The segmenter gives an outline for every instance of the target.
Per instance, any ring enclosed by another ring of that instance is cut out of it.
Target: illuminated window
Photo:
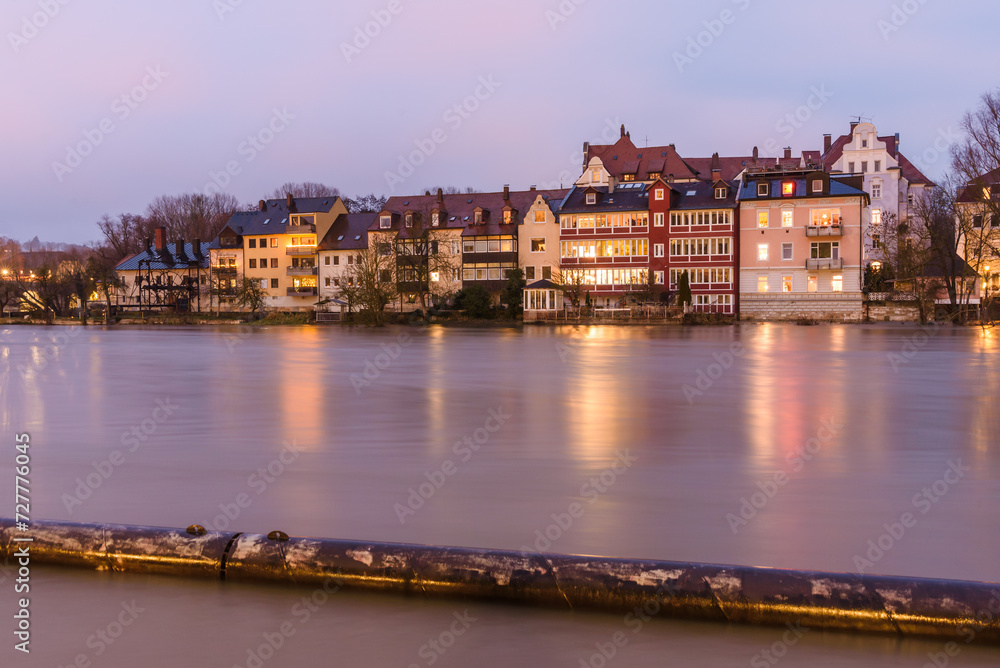
[[[664,190],[661,188],[659,188],[655,190],[655,194],[654,196],[656,201],[662,201],[664,198]]]
[[[789,227],[793,227],[794,211],[790,209],[786,209],[781,211],[782,221],[782,227],[788,228]]]
[[[871,263],[871,269],[876,272],[881,271],[882,265],[883,264],[879,261],[875,261]]]
[[[633,182],[635,179],[635,174],[624,174],[623,177],[623,181],[626,182]]]
[[[511,224],[512,220],[512,211],[508,209],[503,211],[503,224]]]
[[[430,278],[432,282],[439,282],[440,278],[440,273],[437,271],[435,271],[430,273]]]
[[[840,224],[840,209],[815,209],[811,211],[811,226],[827,226]]]
[[[768,228],[768,219],[769,215],[767,210],[758,211],[758,228]]]
[[[873,209],[871,213],[871,225],[881,225],[882,220],[881,211],[880,209]]]
[[[834,275],[832,279],[832,288],[833,292],[843,292],[843,275]]]
[[[532,238],[531,241],[531,252],[545,252],[545,238]]]
[[[664,284],[664,271],[655,271],[654,274],[654,279],[656,284]]]
[[[768,244],[764,243],[762,244],[758,244],[757,257],[758,261],[768,261]]]
[[[270,241],[270,247],[273,248],[277,248],[278,246],[278,239],[276,238],[271,238]]]
[[[792,291],[792,276],[782,276],[782,292],[788,293]]]
[[[818,280],[817,276],[807,276],[807,288],[808,292],[813,293],[818,292]]]
[[[598,169],[593,169],[591,174],[592,178],[592,182],[599,182],[600,180],[600,170]]]
[[[791,196],[795,194],[795,183],[790,181],[786,182],[783,182],[781,186],[783,196]]]
[[[757,291],[760,293],[764,293],[768,292],[768,276],[758,276],[757,287]]]
[[[782,245],[782,261],[791,261],[793,258],[793,242],[783,242]]]
[[[534,211],[534,223],[546,223],[546,215],[544,210],[540,209]]]

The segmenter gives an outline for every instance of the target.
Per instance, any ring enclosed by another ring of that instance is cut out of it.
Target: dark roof
[[[353,250],[367,248],[368,229],[379,214],[371,212],[369,213],[343,214],[339,215],[324,238],[319,243],[318,250],[322,251],[339,250]]]
[[[678,209],[690,210],[695,209],[726,208],[735,207],[738,189],[734,183],[724,182],[728,188],[727,197],[723,199],[715,199],[715,183],[709,182],[695,182],[693,183],[681,183],[673,184],[673,188],[679,193],[679,200],[675,206],[671,206],[671,210]]]
[[[649,185],[641,182],[626,182],[618,185],[613,192],[608,192],[608,187],[591,188],[575,187],[565,199],[560,213],[610,212],[627,211],[648,211],[649,207],[648,195]],[[597,204],[586,205],[586,195],[588,189],[598,193]],[[679,188],[688,184],[675,184]]]
[[[806,185],[807,177],[792,177],[794,178],[782,177],[779,173],[762,178],[749,178],[743,183],[739,197],[740,201],[757,199],[757,182],[766,181],[770,182],[769,196],[760,199],[773,199],[778,200],[783,199],[779,191],[780,183],[792,180],[796,182],[794,198],[805,197],[868,196],[864,191],[849,185],[834,177],[830,177],[830,187],[828,193],[821,194],[808,192]]]
[[[525,289],[550,289],[561,290],[562,286],[553,282],[553,281],[546,279],[540,280],[525,286]]]
[[[958,200],[960,202],[967,203],[972,202],[981,203],[985,201],[983,193],[983,188],[988,187],[994,187],[1000,184],[1000,168],[997,168],[979,177],[967,184],[960,194]]]
[[[209,250],[219,248],[218,243],[214,241],[209,243],[202,242],[201,247],[202,257],[200,261],[194,261],[193,244],[189,243],[184,243],[184,251],[187,262],[177,262],[177,243],[167,243],[167,254],[161,257],[157,255],[155,248],[150,252],[144,251],[138,254],[127,257],[116,265],[116,271],[136,271],[140,269],[140,264],[143,269],[147,268],[147,261],[151,261],[148,268],[154,270],[181,269],[191,267],[197,267],[203,269],[208,268],[210,263]]]
[[[389,198],[382,210],[395,215],[392,228],[405,238],[408,232],[403,216],[408,211],[419,213],[425,217],[418,229],[422,231],[432,229],[430,220],[431,210],[441,207],[447,215],[438,228],[463,229],[463,236],[506,235],[516,234],[518,225],[537,197],[542,196],[553,210],[557,210],[561,202],[570,190],[556,190],[509,191],[509,205],[519,213],[511,224],[503,225],[503,210],[506,205],[503,192],[450,194],[443,195],[443,204],[439,205],[436,194],[415,196],[396,196]],[[484,225],[473,225],[474,213],[478,207],[488,212]],[[380,222],[377,216],[368,228],[372,231],[380,231]]]
[[[746,168],[753,165],[753,160],[752,156],[723,157],[718,157],[718,162],[721,173],[721,179],[728,181],[732,181]],[[688,158],[684,160],[690,167],[698,172],[699,178],[706,180],[711,180],[711,167],[713,158]]]
[[[235,232],[244,236],[251,235],[285,234],[285,228],[288,223],[289,213],[327,213],[332,210],[339,198],[335,197],[305,198],[293,198],[293,209],[290,212],[285,199],[278,199],[266,200],[266,207],[264,211],[237,212],[226,225]]]

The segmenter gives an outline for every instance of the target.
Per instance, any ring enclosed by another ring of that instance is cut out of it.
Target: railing
[[[867,301],[916,301],[920,298],[913,292],[869,292],[867,295]]]
[[[292,287],[287,289],[287,296],[291,297],[302,296],[316,296],[319,290],[315,287],[304,287],[296,288]]]
[[[843,224],[834,224],[832,225],[810,225],[805,228],[807,237],[828,236],[843,236]]]
[[[316,232],[316,228],[315,224],[307,224],[303,225],[287,225],[285,233],[290,235],[299,234],[313,234]]]
[[[286,247],[286,255],[313,255],[317,253],[317,246],[313,245],[311,246],[290,246]]]
[[[291,266],[286,268],[286,276],[303,276],[318,275],[318,267],[297,267]]]
[[[839,258],[813,258],[806,260],[806,269],[810,270],[839,269],[843,269],[843,259]]]

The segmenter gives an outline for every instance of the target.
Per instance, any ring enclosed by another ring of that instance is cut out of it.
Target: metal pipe
[[[983,644],[1000,644],[1000,584],[785,570],[679,562],[656,561],[290,537],[278,531],[266,535],[208,531],[196,526],[183,530],[118,525],[32,522],[29,532],[17,532],[11,519],[0,519],[0,555],[10,557],[19,546],[29,545],[32,562],[121,571],[168,574],[242,581],[272,581],[315,586],[339,586],[430,597],[453,596],[574,609],[594,609],[620,613],[635,612],[666,617],[774,626],[799,625],[804,628],[933,637],[967,642],[970,635]],[[13,541],[29,536],[31,543]]]

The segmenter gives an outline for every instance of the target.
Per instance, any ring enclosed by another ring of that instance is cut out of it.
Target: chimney
[[[442,188],[438,188],[437,193],[437,202],[439,205],[443,204],[443,190]]]
[[[159,227],[154,230],[155,250],[158,255],[166,252],[166,232],[165,227]]]
[[[894,157],[898,157],[899,148],[900,142],[900,133],[896,132],[898,133],[895,133],[895,140]]]
[[[294,207],[294,199],[291,193],[286,193],[286,204],[288,211],[292,211]]]
[[[590,146],[589,142],[584,142],[583,147],[583,151],[584,159],[585,163],[588,160],[589,156],[589,150]]]
[[[755,164],[758,160],[758,155],[759,155],[757,146],[754,146],[753,149],[752,154],[752,158]]]
[[[260,201],[259,199],[259,211],[263,212],[264,211],[266,210],[267,205],[265,200],[261,199]]]
[[[200,239],[193,239],[192,245],[193,255],[194,259],[201,260],[203,257],[201,250],[201,244]]]
[[[616,186],[617,179],[613,175],[609,175],[608,184],[608,190],[609,194],[613,193]]]
[[[717,181],[721,179],[721,169],[719,155],[717,152],[713,154],[711,162],[711,177],[713,182]]]
[[[855,129],[860,123],[859,121],[853,121],[850,124],[850,128],[852,134]]]
[[[624,124],[622,124],[621,127],[621,138],[627,137],[626,136],[626,129]]]
[[[503,194],[503,198],[505,202],[509,202],[510,196],[509,198],[510,192],[509,184],[505,184]]]
[[[792,151],[791,147],[785,147],[784,150],[784,158],[787,159],[791,159],[792,155]]]
[[[176,243],[175,248],[175,256],[178,261],[186,262],[188,258],[187,257],[185,249],[185,243],[183,238],[179,238]]]
[[[673,183],[675,179],[674,175],[675,174],[672,173],[668,174],[667,182],[669,183]]]
[[[823,151],[823,155],[828,154],[832,147],[832,138],[831,134],[824,134]]]
[[[532,192],[536,191],[536,187],[535,185],[531,185],[530,187],[530,191]]]
[[[148,236],[144,241],[145,249],[146,253],[150,255],[152,254],[152,244],[151,240]]]

